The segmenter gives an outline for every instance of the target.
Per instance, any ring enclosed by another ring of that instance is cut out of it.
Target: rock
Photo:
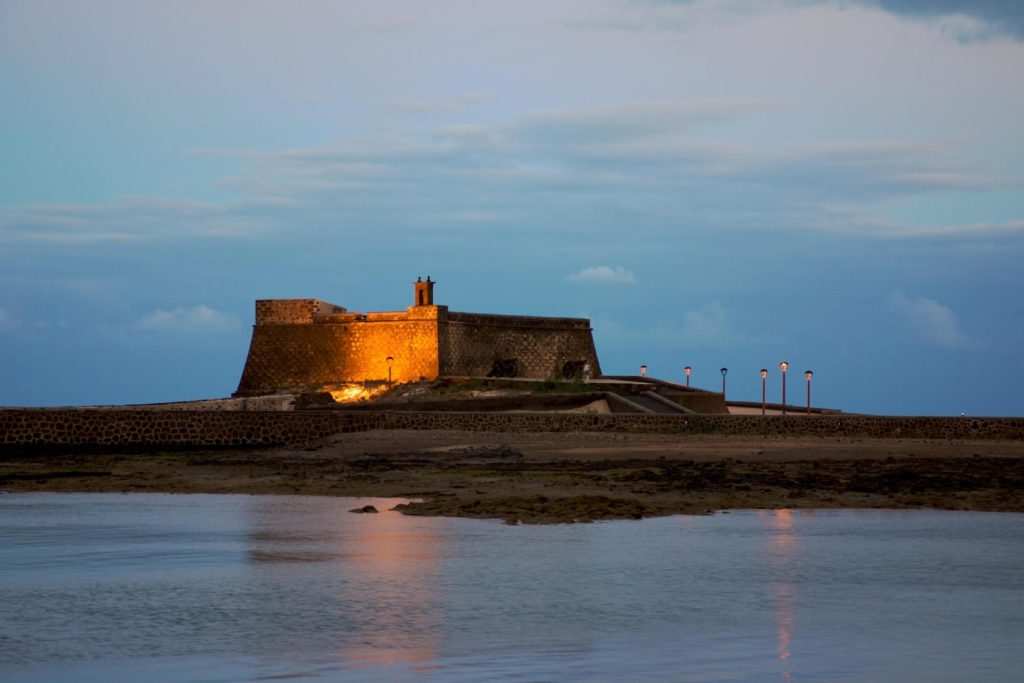
[[[354,508],[349,511],[355,513],[378,513],[378,510],[372,505],[365,505],[365,506]]]

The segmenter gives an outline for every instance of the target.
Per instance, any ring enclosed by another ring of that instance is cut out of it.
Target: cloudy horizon
[[[428,273],[437,281],[436,300],[456,311],[589,317],[604,372],[633,375],[642,362],[652,375],[678,381],[689,364],[698,387],[720,388],[719,367],[729,367],[729,399],[758,399],[761,366],[774,370],[782,359],[815,373],[815,403],[853,412],[1024,415],[1024,309],[1020,261],[1024,247],[1024,88],[1024,10],[1015,2],[867,0],[564,0],[499,7],[466,0],[284,3],[267,1],[38,3],[17,0],[0,4],[0,93],[5,152],[0,156],[0,405],[58,405],[168,401],[229,395],[238,386],[257,298],[319,298],[360,311],[399,310],[411,304],[412,280]]]

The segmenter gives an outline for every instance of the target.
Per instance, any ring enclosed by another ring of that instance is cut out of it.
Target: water
[[[287,679],[317,681],[1020,681],[1024,667],[1024,515],[919,511],[758,511],[582,525],[512,527],[491,521],[350,514],[347,509],[370,502],[385,510],[397,501],[303,497],[133,494],[0,494],[0,681],[239,681]]]

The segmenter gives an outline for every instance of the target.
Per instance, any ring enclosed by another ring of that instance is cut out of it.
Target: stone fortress
[[[414,283],[414,304],[404,311],[359,313],[316,299],[284,299],[256,300],[252,339],[236,397],[250,397],[286,391],[309,390],[332,384],[379,381],[406,382],[452,376],[489,377],[515,377],[535,379],[571,378],[580,374],[586,365],[592,377],[601,374],[589,320],[581,318],[534,317],[455,312],[434,303],[434,282],[429,276]]]
[[[337,434],[378,430],[449,430],[499,432],[584,432],[736,435],[750,437],[798,436],[859,438],[1024,440],[1024,418],[984,418],[845,415],[833,410],[814,409],[814,418],[798,414],[731,414],[724,395],[647,377],[601,376],[589,320],[578,318],[531,317],[453,312],[433,303],[434,282],[429,278],[415,282],[414,305],[402,312],[356,313],[316,299],[258,300],[248,356],[235,399],[149,405],[66,408],[0,408],[0,453],[125,452],[227,448],[305,447]],[[424,401],[311,404],[300,407],[277,400],[287,394],[322,394],[330,385],[418,381],[422,379],[480,377],[507,378],[486,385],[522,385],[524,395],[463,399],[434,396]],[[537,383],[547,387],[552,379],[576,379],[587,364],[595,383],[562,394],[535,392]],[[600,400],[607,402],[607,412],[580,411],[575,408]]]

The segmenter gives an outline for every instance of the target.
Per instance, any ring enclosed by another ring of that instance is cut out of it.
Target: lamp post
[[[768,375],[768,370],[763,368],[760,370],[760,374],[762,381],[762,399],[761,403],[762,413],[763,417],[766,413],[766,379]]]
[[[391,356],[387,356],[386,360],[388,365],[388,385],[390,386],[392,383],[392,364],[395,359]]]
[[[782,413],[786,415],[786,375],[789,365],[787,361],[783,361],[778,365],[782,374]]]
[[[807,414],[809,415],[811,412],[811,381],[814,373],[810,370],[806,370],[804,374],[806,380],[807,388]]]
[[[686,366],[684,369],[686,387],[690,387],[690,377],[692,372],[692,368],[690,366]]]
[[[722,377],[722,389],[723,399],[725,398],[726,392],[726,377],[728,369],[724,367],[720,370]]]
[[[640,369],[641,377],[646,377],[647,370],[647,366],[645,364],[640,366]]]

